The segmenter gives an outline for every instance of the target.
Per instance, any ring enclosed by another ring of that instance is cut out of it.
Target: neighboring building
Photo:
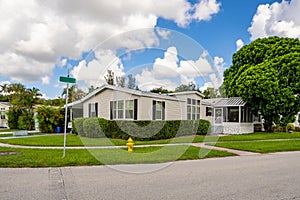
[[[0,120],[0,127],[3,128],[9,128],[8,125],[8,118],[7,113],[9,110],[10,104],[7,102],[0,102],[0,115],[1,113]]]
[[[254,132],[254,124],[253,119],[256,119],[251,112],[251,110],[247,103],[243,101],[240,97],[236,97],[232,98],[220,98],[206,99],[202,101],[205,108],[205,115],[203,118],[211,121],[212,125],[212,133],[233,134],[237,134],[250,133]]]
[[[159,94],[124,88],[108,85],[104,85],[99,88],[80,100],[69,104],[72,109],[73,117],[99,117],[107,119],[122,120],[177,120],[200,119],[201,103],[203,96],[199,91],[193,91],[165,94]]]

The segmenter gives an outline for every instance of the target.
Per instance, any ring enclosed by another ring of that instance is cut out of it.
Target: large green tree
[[[235,97],[240,96],[243,100],[248,102],[255,113],[260,112],[264,118],[267,131],[272,131],[272,122],[285,124],[294,120],[294,117],[300,110],[300,43],[299,39],[272,37],[268,38],[258,39],[248,45],[243,47],[233,55],[232,64],[224,73],[224,85],[226,93],[229,97]]]

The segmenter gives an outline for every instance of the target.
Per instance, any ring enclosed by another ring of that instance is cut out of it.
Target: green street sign
[[[60,76],[60,82],[72,83],[76,83],[76,79],[74,78]]]

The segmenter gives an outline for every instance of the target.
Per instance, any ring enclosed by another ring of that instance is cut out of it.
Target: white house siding
[[[111,89],[105,89],[105,90],[99,93],[93,97],[87,100],[83,103],[83,117],[85,117],[85,118],[89,117],[89,113],[88,105],[91,103],[98,103],[98,117],[108,119],[110,119],[110,101],[124,100],[128,100],[139,99],[139,97],[134,95],[123,92],[110,90]]]
[[[226,134],[239,134],[252,133],[254,132],[254,128],[253,123],[234,123],[230,122],[230,123],[223,122],[222,124],[223,128],[223,133]]]

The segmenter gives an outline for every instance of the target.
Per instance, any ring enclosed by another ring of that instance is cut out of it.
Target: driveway
[[[210,159],[190,161],[180,161],[172,163],[158,164],[126,165],[103,166],[89,167],[76,167],[54,168],[22,169],[0,168],[0,195],[2,200],[21,199],[273,199],[300,199],[300,152],[287,152],[281,153],[267,154]]]

